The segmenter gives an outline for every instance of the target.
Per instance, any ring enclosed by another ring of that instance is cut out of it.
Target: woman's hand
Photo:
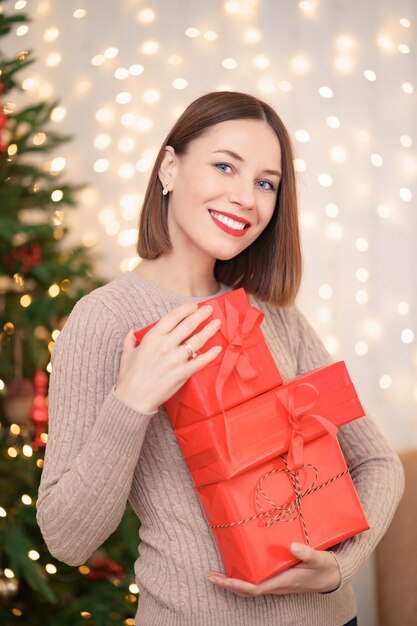
[[[212,314],[213,306],[207,305],[198,308],[195,303],[187,302],[174,309],[162,317],[154,327],[149,330],[142,340],[139,346],[135,347],[136,341],[133,330],[129,332],[125,339],[115,391],[116,395],[126,404],[141,413],[153,413],[186,382],[188,378],[216,358],[222,349],[221,345],[214,347],[192,359],[183,343],[185,339],[194,352],[198,352],[220,327],[220,320],[211,320],[200,332],[193,334],[200,324]]]
[[[215,584],[242,597],[254,597],[267,594],[273,594],[277,595],[295,593],[309,593],[313,592],[320,593],[332,591],[339,587],[341,580],[340,572],[335,557],[330,552],[313,549],[307,545],[295,543],[290,547],[293,553],[301,562],[287,570],[259,584],[253,584],[239,579],[229,578],[218,572],[210,572],[207,579]]]

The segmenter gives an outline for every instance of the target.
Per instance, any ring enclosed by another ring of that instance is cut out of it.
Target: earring
[[[168,193],[168,183],[165,183],[165,184],[163,188],[162,193],[165,197]]]

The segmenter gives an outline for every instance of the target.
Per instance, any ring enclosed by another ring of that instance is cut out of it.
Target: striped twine
[[[239,521],[223,524],[210,524],[209,527],[213,529],[220,529],[229,528],[250,522],[263,517],[267,517],[265,524],[267,528],[277,523],[283,523],[292,522],[299,518],[301,522],[306,543],[310,544],[307,528],[301,505],[303,498],[324,488],[349,473],[348,468],[319,486],[315,486],[318,479],[318,468],[311,464],[305,464],[294,472],[289,469],[287,462],[284,457],[280,456],[285,465],[285,468],[279,469],[273,469],[262,476],[257,485],[255,497],[257,506],[261,511],[260,513]],[[262,487],[265,480],[274,473],[285,473],[287,474],[295,492],[295,499],[282,506],[277,505],[267,496]],[[314,473],[314,477],[311,483],[303,493],[299,480],[299,472],[306,468],[311,468]],[[260,500],[261,496],[273,507],[265,511]]]

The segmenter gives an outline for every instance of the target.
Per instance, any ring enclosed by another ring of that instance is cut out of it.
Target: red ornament
[[[2,260],[6,267],[12,272],[20,271],[23,273],[27,273],[31,268],[40,264],[42,256],[41,253],[41,248],[37,242],[30,242],[29,244],[25,244],[13,249],[7,254],[3,255]]]
[[[4,152],[8,149],[7,148],[6,144],[3,143],[2,138],[2,131],[6,126],[7,115],[4,112],[3,106],[0,101],[0,152]],[[0,84],[0,99],[3,94],[4,89],[4,85],[1,81]]]
[[[48,377],[43,371],[38,370],[34,377],[34,381],[35,395],[32,408],[31,416],[30,418],[35,427],[34,445],[39,449],[45,447],[45,442],[41,440],[41,435],[45,432],[48,421],[48,414],[46,400]]]
[[[105,559],[97,557],[92,557],[88,564],[90,571],[84,576],[91,580],[104,580],[113,578],[122,579],[126,576],[123,569],[118,563],[111,559]]]

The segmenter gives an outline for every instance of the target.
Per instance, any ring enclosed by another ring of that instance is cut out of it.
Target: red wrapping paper
[[[291,468],[303,464],[303,443],[325,434],[330,426],[318,418],[323,418],[338,427],[365,414],[348,373],[344,362],[338,362],[303,375],[227,411],[214,417],[183,428],[176,428],[177,438],[196,486],[200,486],[234,477],[289,450]],[[293,407],[288,405],[292,397]],[[329,430],[335,435],[336,428]]]
[[[347,469],[339,444],[330,435],[324,435],[304,445],[304,465],[298,473],[301,497],[297,500],[293,482],[287,468],[281,457],[262,464],[235,478],[196,488],[209,525],[222,525],[241,521],[262,514],[256,519],[224,528],[211,528],[223,561],[226,575],[257,583],[273,576],[299,562],[289,549],[293,541],[305,543],[316,549],[325,549],[369,528],[349,473],[335,479]],[[257,488],[260,481],[261,490],[258,494],[259,507],[256,496]],[[267,474],[277,468],[284,471]]]
[[[213,314],[192,333],[200,331],[211,319],[217,318],[221,319],[220,329],[207,342],[200,353],[204,353],[213,346],[222,345],[224,349],[217,358],[190,378],[165,404],[166,409],[174,426],[179,427],[194,423],[227,410],[282,383],[282,378],[266,343],[260,326],[264,316],[260,310],[250,305],[244,289],[241,288],[218,297],[201,302],[199,306],[209,304],[213,306]],[[134,333],[138,344],[154,324]]]

